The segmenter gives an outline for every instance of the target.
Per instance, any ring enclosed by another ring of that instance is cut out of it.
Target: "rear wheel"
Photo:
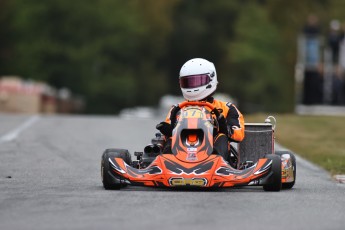
[[[263,185],[263,189],[266,191],[280,191],[282,187],[281,178],[281,160],[279,156],[270,154],[265,156],[267,157],[265,158],[273,160],[272,161],[271,171],[271,175],[267,182],[267,184]]]
[[[285,154],[289,154],[290,156],[293,169],[293,174],[294,180],[292,182],[284,183],[282,184],[282,188],[285,189],[290,189],[294,186],[296,179],[296,169],[297,171],[296,164],[296,159],[293,153],[289,151],[276,151],[275,154],[281,157]]]
[[[117,190],[121,188],[122,187],[126,186],[122,179],[115,176],[111,172],[110,167],[109,158],[121,158],[130,166],[132,162],[130,153],[125,149],[106,149],[103,154],[102,156],[101,167],[101,172],[103,187],[107,190]]]

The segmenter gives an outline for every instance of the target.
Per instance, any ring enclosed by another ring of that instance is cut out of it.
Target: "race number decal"
[[[203,114],[201,110],[197,108],[189,108],[183,111],[183,117],[186,118],[203,118]]]
[[[169,180],[169,184],[172,186],[187,186],[185,185],[194,186],[206,186],[207,184],[207,179],[205,178],[170,178]]]

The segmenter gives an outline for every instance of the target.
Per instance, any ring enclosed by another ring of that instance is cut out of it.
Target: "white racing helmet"
[[[211,95],[216,89],[218,84],[216,71],[215,67],[213,63],[201,58],[195,58],[186,62],[182,67],[180,71],[179,80],[181,90],[183,95],[186,100],[191,101],[196,101],[204,99]]]

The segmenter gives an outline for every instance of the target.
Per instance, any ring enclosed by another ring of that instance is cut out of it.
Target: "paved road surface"
[[[214,192],[182,191],[171,191],[162,189],[138,188],[134,187],[116,191],[105,191],[101,185],[100,170],[100,159],[102,151],[109,147],[128,147],[130,151],[139,150],[148,143],[155,132],[154,127],[157,121],[151,120],[125,120],[114,117],[53,116],[37,118],[0,114],[0,167],[0,229],[139,229],[300,229],[345,229],[345,187],[332,181],[328,174],[307,162],[298,159],[298,182],[293,190],[277,192],[265,192],[260,188],[226,189]],[[5,138],[12,135],[12,140]]]

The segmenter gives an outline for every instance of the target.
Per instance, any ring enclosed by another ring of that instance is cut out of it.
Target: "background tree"
[[[190,58],[203,57],[215,63],[220,81],[219,92],[225,92],[238,99],[241,109],[246,112],[257,111],[292,111],[294,104],[294,67],[296,60],[296,38],[302,27],[308,14],[312,12],[319,16],[325,35],[330,20],[334,18],[345,20],[342,10],[345,4],[336,0],[293,0],[289,1],[263,0],[210,1],[204,0],[167,0],[163,1],[147,0],[100,0],[96,1],[88,0],[63,1],[59,0],[42,1],[38,0],[0,0],[0,75],[14,74],[27,78],[44,81],[58,88],[66,87],[76,94],[83,95],[87,104],[86,113],[117,113],[121,108],[142,105],[157,105],[160,96],[167,94],[180,94],[178,83],[178,73],[182,64]]]
[[[11,20],[11,11],[9,10],[11,6],[9,1],[7,0],[0,0],[0,70],[1,70],[0,74],[7,75],[7,74],[11,74],[11,71],[8,65],[10,64],[8,62],[10,58],[11,60],[11,44],[10,42],[12,37],[10,34],[11,29],[9,25]]]
[[[229,44],[228,49],[229,71],[231,74],[227,82],[231,92],[237,95],[239,101],[246,111],[263,111],[268,110],[283,111],[286,105],[281,103],[287,100],[284,95],[288,95],[287,88],[281,87],[286,84],[288,77],[283,68],[280,57],[283,50],[280,37],[276,28],[269,20],[267,13],[263,7],[257,3],[252,3],[241,6],[239,16],[236,21],[235,28],[235,38]]]

